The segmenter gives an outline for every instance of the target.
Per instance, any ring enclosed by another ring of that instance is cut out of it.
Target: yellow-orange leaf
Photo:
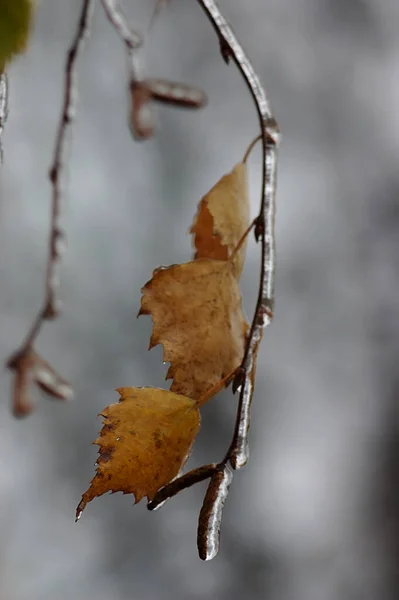
[[[222,177],[214,187],[202,199],[199,204],[198,211],[190,230],[194,237],[194,244],[196,249],[195,258],[207,258],[219,260],[228,260],[249,225],[250,211],[246,164],[242,162],[236,165],[231,173]],[[237,253],[233,261],[236,277],[240,277],[245,260],[246,240]]]
[[[134,494],[136,503],[146,496],[151,500],[159,489],[176,477],[187,459],[200,426],[200,413],[194,401],[186,397],[159,388],[119,388],[120,402],[109,406],[101,413],[104,418],[103,426],[99,437],[94,443],[99,444],[99,455],[97,463],[97,472],[77,509],[77,519],[89,501],[109,491]]]
[[[26,47],[33,14],[34,4],[33,0],[0,0],[0,74],[5,68],[7,63],[17,54],[23,51]]]
[[[158,344],[163,344],[165,362],[171,362],[166,378],[173,378],[171,390],[197,400],[204,396],[208,390],[239,366],[243,357],[246,331],[248,326],[243,315],[240,291],[230,262],[202,259],[155,270],[152,279],[144,286],[140,314],[151,314],[154,325],[150,343],[150,348]]]

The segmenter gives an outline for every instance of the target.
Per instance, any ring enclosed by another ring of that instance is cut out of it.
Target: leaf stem
[[[254,219],[246,229],[240,238],[232,253],[228,258],[228,262],[233,263],[233,261],[236,255],[244,243],[248,235],[252,229],[256,224],[256,219]]]
[[[197,401],[197,406],[201,406],[210,400],[219,393],[222,389],[227,387],[235,377],[237,371],[237,367],[227,375],[220,380],[211,388]]]
[[[254,138],[248,147],[242,160],[243,163],[246,163],[248,158],[252,151],[254,147],[257,143],[258,141],[262,140],[262,134],[260,134]]]

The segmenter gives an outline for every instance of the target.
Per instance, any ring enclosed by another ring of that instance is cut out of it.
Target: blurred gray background
[[[79,66],[79,105],[68,170],[67,211],[68,250],[61,274],[64,311],[58,322],[45,326],[37,347],[75,387],[75,399],[67,406],[36,394],[37,411],[25,420],[17,422],[9,412],[11,374],[2,371],[0,421],[0,600],[166,600],[170,599],[385,600],[398,597],[398,377],[399,115],[399,3],[395,0],[223,0],[219,1],[263,81],[284,136],[280,153],[277,226],[278,260],[275,320],[264,336],[252,413],[251,458],[247,468],[237,474],[224,511],[221,550],[214,562],[201,563],[196,548],[197,518],[205,490],[204,484],[185,492],[152,515],[143,502],[133,508],[130,496],[104,496],[88,506],[79,524],[74,523],[75,508],[94,473],[96,447],[91,445],[102,423],[95,415],[118,397],[113,390],[120,385],[165,385],[160,347],[147,353],[151,324],[148,316],[136,320],[141,288],[156,266],[189,260],[192,242],[186,233],[201,196],[238,161],[258,129],[253,103],[234,65],[226,67],[219,54],[216,36],[195,1],[174,0],[158,19],[147,41],[145,59],[147,74],[191,83],[208,92],[209,106],[197,113],[161,108],[156,139],[141,145],[133,142],[127,127],[126,63],[123,46],[97,6],[92,33]],[[1,364],[19,346],[42,301],[49,220],[50,187],[47,179],[61,99],[64,59],[78,19],[80,1],[40,0],[29,51],[10,68],[10,113],[4,136],[5,164],[0,175]],[[226,393],[205,407],[202,429],[189,466],[221,459],[230,439],[237,399]],[[242,284],[247,315],[252,315],[258,282],[258,247],[251,243]],[[127,14],[138,29],[146,30],[153,6],[152,0],[125,0]],[[255,215],[259,199],[261,155],[258,147],[250,161],[252,210]]]

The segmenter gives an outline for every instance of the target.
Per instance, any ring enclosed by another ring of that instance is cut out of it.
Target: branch
[[[222,511],[232,479],[232,472],[227,463],[235,470],[242,468],[247,463],[249,455],[248,440],[250,421],[250,410],[254,386],[257,353],[262,337],[264,327],[270,324],[273,317],[275,268],[275,235],[274,231],[277,160],[277,150],[280,136],[278,124],[272,116],[265,92],[249,60],[228,23],[223,16],[214,0],[197,0],[209,19],[219,38],[221,53],[227,63],[231,58],[239,69],[254,100],[260,123],[263,157],[262,189],[259,213],[244,234],[244,239],[253,226],[256,241],[261,243],[261,263],[259,289],[255,312],[245,346],[244,356],[241,364],[236,371],[233,383],[233,392],[240,390],[235,428],[231,443],[223,461],[211,470],[207,467],[197,469],[177,479],[160,490],[149,508],[157,508],[168,498],[196,482],[204,479],[201,469],[208,468],[211,479],[199,517],[197,541],[200,559],[209,560],[215,557],[218,551]],[[255,138],[244,158],[245,162],[251,149],[259,138]]]
[[[272,116],[265,92],[249,60],[228,23],[221,13],[214,0],[197,0],[217,32],[223,57],[227,63],[230,58],[235,62],[243,77],[254,100],[259,119],[262,138],[263,164],[261,201],[259,213],[255,220],[255,239],[261,242],[261,264],[259,290],[255,311],[247,341],[243,360],[232,389],[240,389],[238,408],[234,434],[230,447],[220,466],[226,469],[228,461],[234,469],[242,468],[247,463],[249,455],[248,439],[250,423],[250,408],[253,394],[257,352],[262,336],[263,328],[272,322],[274,303],[275,258],[275,235],[274,231],[277,160],[277,149],[280,139],[278,124]],[[228,476],[224,470],[223,476],[211,483],[200,516],[200,524],[207,522],[209,533],[204,537],[202,532],[205,526],[199,527],[198,542],[200,557],[207,560],[216,555],[218,548],[218,541],[221,513],[231,477],[227,480]]]
[[[4,126],[8,116],[8,100],[9,92],[8,79],[7,74],[4,72],[0,74],[0,166],[3,162],[3,156],[2,135],[4,128]]]
[[[248,436],[250,421],[250,407],[253,390],[251,375],[254,365],[256,350],[259,344],[263,328],[271,322],[273,316],[275,268],[275,236],[274,232],[277,154],[277,149],[280,135],[277,123],[272,116],[265,92],[249,60],[228,23],[213,0],[197,0],[211,22],[219,37],[222,54],[225,60],[232,59],[238,67],[250,91],[255,103],[259,118],[262,137],[263,162],[262,189],[260,208],[255,227],[256,241],[261,241],[261,268],[259,290],[255,312],[247,342],[241,368],[240,393],[237,420],[233,439],[224,462],[229,461],[234,469],[242,468],[248,460]]]
[[[36,339],[45,320],[53,320],[58,316],[60,309],[60,302],[58,298],[59,274],[60,261],[65,248],[65,234],[62,228],[61,219],[63,193],[62,186],[62,178],[65,168],[65,154],[67,134],[70,128],[74,118],[76,99],[76,63],[83,46],[84,40],[89,31],[90,21],[94,5],[94,0],[83,0],[81,13],[75,37],[67,55],[64,80],[64,95],[62,111],[57,133],[53,162],[49,173],[52,189],[51,227],[45,287],[45,298],[43,306],[38,314],[22,347],[9,359],[7,366],[16,372],[14,386],[14,413],[18,416],[25,414],[31,410],[31,405],[27,398],[27,385],[32,379],[52,396],[63,399],[70,398],[72,391],[71,387],[54,371],[52,367],[37,355],[33,347]]]
[[[193,485],[211,477],[218,470],[218,465],[214,464],[210,464],[195,469],[177,478],[168,484],[159,489],[152,501],[150,501],[147,505],[148,510],[156,510],[162,506],[167,500],[176,495],[181,491],[190,487]]]

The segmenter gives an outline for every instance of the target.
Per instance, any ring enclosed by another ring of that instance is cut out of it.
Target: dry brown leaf
[[[250,212],[246,163],[237,163],[231,173],[222,177],[214,187],[202,199],[199,204],[198,211],[190,230],[194,237],[194,243],[196,250],[195,259],[206,258],[220,260],[226,260],[230,257],[241,238],[249,226]],[[233,261],[236,277],[240,277],[244,265],[246,249],[246,241],[244,241]]]
[[[159,489],[176,477],[187,459],[200,426],[200,414],[195,402],[190,399],[166,390],[155,388],[119,388],[119,403],[112,404],[103,410],[104,421],[100,436],[94,443],[100,445],[96,474],[78,506],[77,519],[89,501],[107,492],[122,492],[126,494],[134,494],[136,504],[146,495],[150,501]]]
[[[209,389],[239,366],[243,357],[246,331],[248,326],[243,315],[240,291],[230,262],[202,259],[187,263],[159,269],[153,272],[153,278],[144,286],[140,314],[151,314],[154,326],[150,342],[150,348],[158,344],[163,344],[165,362],[171,362],[166,378],[173,378],[171,390],[197,400],[201,399]]]

